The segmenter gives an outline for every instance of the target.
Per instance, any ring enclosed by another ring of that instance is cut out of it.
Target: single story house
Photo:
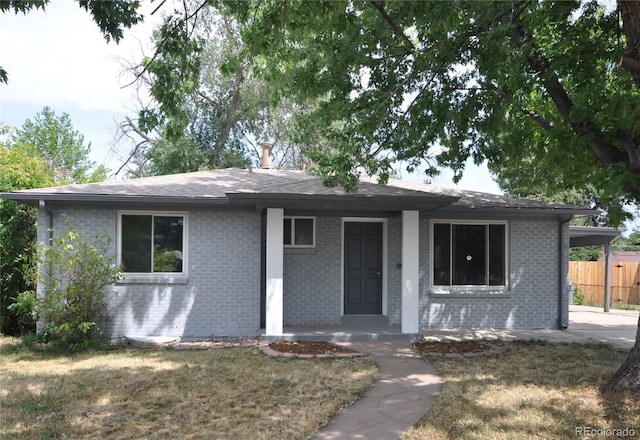
[[[117,294],[109,331],[114,336],[158,336],[200,339],[222,336],[282,336],[288,327],[312,326],[337,327],[355,324],[361,319],[398,327],[401,334],[416,334],[429,329],[504,329],[565,328],[568,323],[568,284],[569,221],[576,216],[594,214],[591,209],[395,180],[381,186],[369,178],[362,178],[357,193],[323,186],[317,178],[300,171],[261,169],[224,169],[136,179],[16,191],[0,195],[5,198],[38,206],[38,240],[46,243],[52,230],[64,228],[64,216],[72,218],[74,226],[91,235],[106,232],[112,237],[112,251],[125,269],[125,277],[112,288]]]

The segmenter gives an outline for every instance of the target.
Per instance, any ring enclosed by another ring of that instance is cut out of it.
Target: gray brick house
[[[116,336],[161,336],[199,339],[220,336],[285,336],[289,327],[314,327],[339,328],[364,317],[399,328],[404,335],[437,328],[496,328],[505,329],[564,328],[567,324],[569,221],[575,216],[594,214],[590,209],[392,180],[385,187],[363,177],[357,194],[322,186],[316,178],[299,171],[226,169],[130,180],[7,192],[2,197],[38,206],[38,240],[46,243],[50,233],[64,227],[64,216],[71,217],[74,227],[90,234],[106,232],[112,236],[112,251],[125,269],[125,277],[115,287],[110,333]]]

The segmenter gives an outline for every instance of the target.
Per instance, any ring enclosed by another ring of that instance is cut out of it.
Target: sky
[[[32,11],[25,15],[9,12],[0,14],[0,64],[9,74],[9,84],[0,84],[0,123],[13,127],[20,127],[28,118],[32,118],[47,105],[57,114],[68,113],[75,129],[84,135],[85,141],[91,143],[91,159],[98,164],[104,164],[114,173],[132,146],[125,141],[116,142],[117,122],[128,116],[135,117],[137,113],[136,89],[132,86],[123,87],[133,79],[124,73],[123,61],[135,62],[152,53],[149,41],[153,30],[160,20],[160,14],[149,15],[158,4],[143,0],[141,12],[145,17],[145,22],[124,31],[124,37],[119,44],[106,42],[90,15],[71,0],[53,0],[45,11]],[[457,185],[452,182],[453,173],[446,169],[430,181],[435,185],[498,194],[502,193],[485,166],[476,166],[469,159],[462,179]],[[422,182],[426,179],[422,173],[410,174],[403,170],[401,174],[403,179]],[[626,223],[627,233],[640,226],[640,221]]]

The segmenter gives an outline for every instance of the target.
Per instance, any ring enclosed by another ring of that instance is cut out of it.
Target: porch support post
[[[265,331],[267,336],[281,336],[283,332],[283,236],[284,212],[282,208],[268,208],[266,219],[266,297],[266,314]]]
[[[406,210],[402,212],[402,301],[401,332],[407,334],[415,334],[419,333],[419,212],[414,210],[408,211]]]
[[[604,312],[609,312],[611,303],[611,283],[610,279],[611,265],[611,249],[610,242],[607,240],[605,244],[605,258],[604,293]]]

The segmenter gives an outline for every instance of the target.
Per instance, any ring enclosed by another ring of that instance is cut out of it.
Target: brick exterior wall
[[[148,283],[120,283],[113,288],[117,295],[111,302],[113,309],[110,331],[114,336],[129,335],[173,336],[189,339],[229,336],[251,336],[259,334],[261,273],[261,218],[259,213],[200,209],[188,211],[187,263],[188,282],[164,282],[159,278]],[[558,257],[568,262],[568,251],[558,256],[559,224],[558,220],[514,220],[509,223],[510,287],[509,292],[485,292],[481,295],[467,294],[451,295],[435,294],[430,291],[429,218],[422,214],[420,221],[420,304],[419,316],[421,328],[506,328],[510,329],[557,328],[559,324],[559,286],[560,268]],[[316,220],[316,247],[312,249],[284,249],[284,326],[319,325],[340,325],[342,302],[342,218],[318,216]],[[401,324],[401,270],[398,266],[402,259],[401,239],[402,227],[401,217],[388,218],[387,309],[390,324]],[[113,238],[112,251],[116,253],[117,213],[116,209],[64,209],[65,213],[73,220],[74,227],[85,231],[89,236],[107,231]],[[48,216],[40,209],[38,239],[42,242],[48,238]],[[54,229],[63,228],[65,224],[60,211],[54,211]],[[565,225],[565,246],[569,240]]]
[[[159,278],[147,284],[136,284],[120,283],[110,290],[117,292],[110,302],[112,319],[109,330],[113,336],[132,335],[173,336],[189,339],[202,339],[214,336],[253,336],[259,334],[260,280],[260,214],[256,213],[193,210],[188,213],[187,225],[188,229],[187,246],[188,282],[175,284],[163,282]],[[117,211],[96,209],[66,209],[66,213],[73,219],[74,228],[85,231],[89,236],[106,231],[114,237],[112,243],[114,254],[116,249]],[[47,220],[41,213],[39,220],[39,240],[46,236]],[[59,213],[54,213],[54,229],[64,227]]]
[[[341,271],[342,257],[342,235],[341,231],[342,223],[340,217],[316,217],[316,247],[312,249],[300,248],[284,248],[284,326],[321,325],[339,325],[341,321],[342,299]]]
[[[506,292],[484,292],[480,295],[468,294],[451,295],[431,293],[429,283],[430,254],[427,246],[421,246],[420,260],[428,263],[420,266],[427,269],[421,275],[420,326],[425,329],[448,328],[463,328],[467,329],[480,328],[515,329],[559,328],[559,231],[560,225],[557,220],[546,220],[526,221],[514,220],[509,223],[510,277],[510,289]],[[426,245],[430,240],[428,219],[421,219],[420,241]],[[566,261],[568,257],[565,253],[562,258]]]

